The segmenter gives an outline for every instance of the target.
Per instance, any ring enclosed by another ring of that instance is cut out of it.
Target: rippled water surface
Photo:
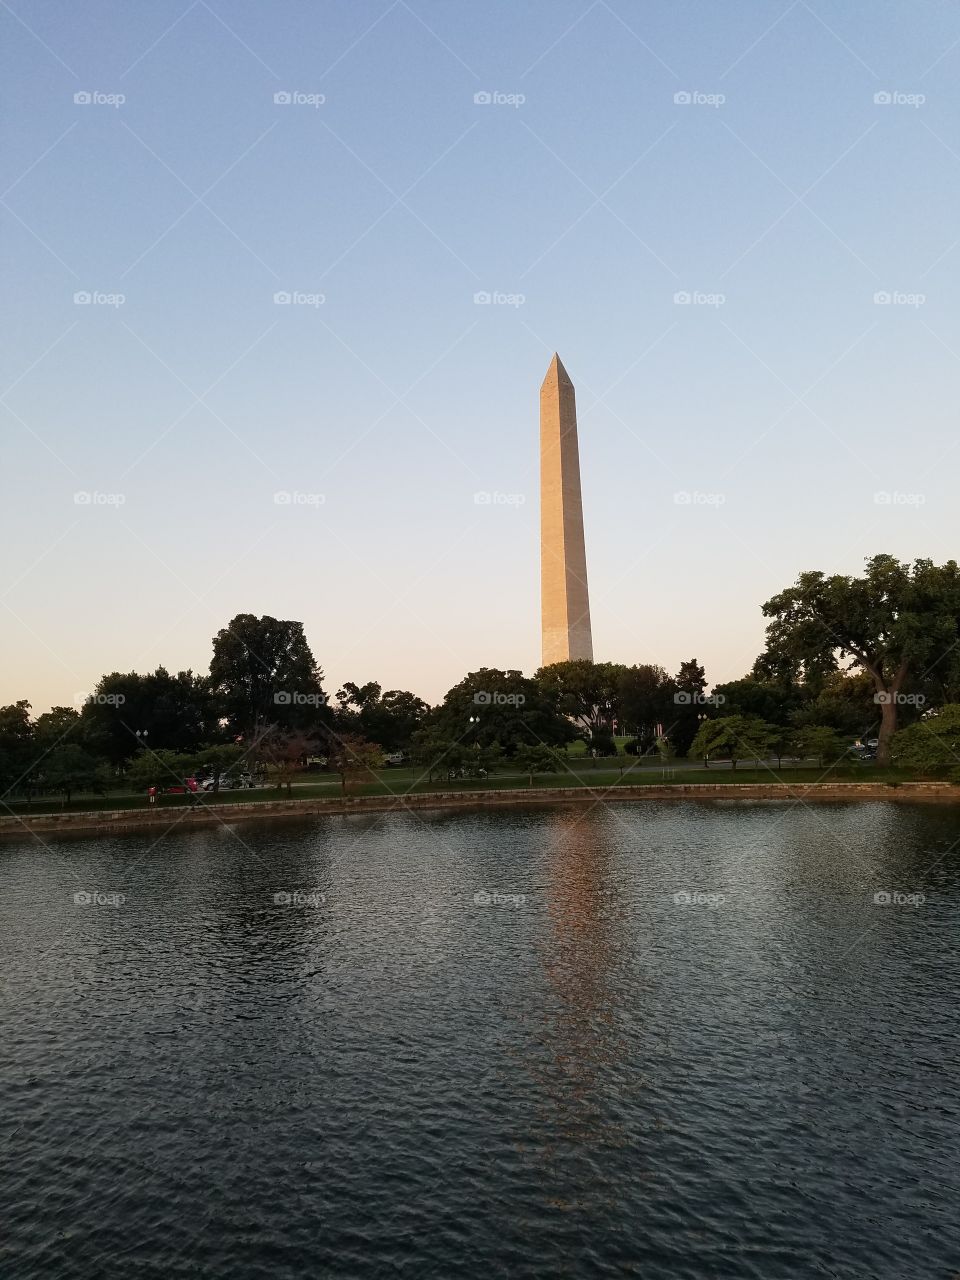
[[[487,1277],[918,1277],[953,1280],[960,1259],[960,811],[902,806],[660,805],[648,803],[471,814],[392,814],[248,824],[211,830],[0,845],[0,1194],[0,1277],[88,1278]],[[875,903],[874,894],[924,895],[924,902]]]

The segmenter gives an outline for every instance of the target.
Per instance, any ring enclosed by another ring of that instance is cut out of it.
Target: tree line
[[[214,636],[209,672],[108,673],[79,707],[56,707],[34,719],[26,699],[0,709],[0,795],[5,797],[104,789],[123,777],[135,786],[164,786],[189,770],[204,769],[215,778],[239,766],[270,774],[276,785],[285,786],[310,757],[322,756],[343,777],[375,767],[385,754],[403,752],[432,776],[452,771],[484,772],[506,759],[533,773],[578,738],[598,757],[613,754],[617,734],[630,754],[709,758],[799,755],[835,760],[853,737],[876,736],[878,764],[895,757],[921,769],[960,765],[952,753],[953,716],[960,725],[960,571],[955,561],[903,563],[881,554],[869,559],[861,577],[807,572],[761,607],[768,620],[765,648],[745,677],[709,688],[704,667],[693,657],[671,675],[660,665],[573,661],[551,664],[526,677],[521,671],[483,668],[465,675],[434,708],[410,691],[346,682],[331,699],[323,688],[323,675],[299,622],[241,613]]]

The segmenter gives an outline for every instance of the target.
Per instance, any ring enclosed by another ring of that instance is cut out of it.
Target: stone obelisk
[[[541,387],[540,453],[541,457],[541,565],[542,665],[570,659],[593,659],[584,538],[575,395],[574,386],[556,353]]]

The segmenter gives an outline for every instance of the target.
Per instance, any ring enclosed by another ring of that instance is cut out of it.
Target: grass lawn
[[[533,780],[534,788],[614,788],[618,786],[747,783],[869,782],[894,784],[918,779],[916,774],[894,768],[880,769],[871,765],[847,765],[825,768],[809,765],[790,765],[780,770],[765,767],[705,768],[683,764],[667,767],[622,756],[615,764],[613,759],[571,759],[568,772],[536,775]],[[432,782],[414,767],[380,770],[376,780],[351,788],[351,796],[402,795],[408,793],[526,789],[530,785],[527,776],[502,772],[483,779],[438,779]],[[98,796],[76,795],[68,807],[59,800],[49,799],[4,803],[0,812],[19,815],[149,808],[145,796],[119,791]],[[161,796],[158,807],[176,809],[213,803],[225,805],[285,799],[288,791],[273,787],[248,790],[229,790],[194,798],[183,796]],[[338,775],[305,773],[293,785],[291,799],[336,798],[342,793]]]

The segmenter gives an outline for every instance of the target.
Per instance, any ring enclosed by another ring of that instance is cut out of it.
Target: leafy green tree
[[[559,713],[538,683],[515,670],[506,671],[484,668],[469,674],[446,694],[442,704],[431,712],[425,724],[443,740],[481,747],[499,745],[510,755],[521,745],[557,745],[574,739],[575,732],[570,721]]]
[[[412,693],[404,690],[389,690],[383,693],[379,684],[371,682],[361,686],[348,682],[336,693],[339,705],[337,724],[338,732],[354,732],[381,745],[386,753],[408,749],[413,735],[422,725],[430,709],[427,703]]]
[[[35,727],[30,717],[31,706],[28,701],[23,700],[0,708],[0,783],[2,787],[1,795],[5,796],[12,791],[22,791],[27,788],[28,780],[36,765],[37,756],[35,738]]]
[[[416,767],[425,772],[431,782],[436,778],[447,775],[451,770],[458,771],[463,765],[471,751],[484,750],[478,747],[471,748],[445,735],[434,725],[429,725],[415,732],[411,744],[411,756]]]
[[[769,749],[777,758],[777,765],[778,769],[782,768],[783,756],[794,753],[794,745],[796,730],[780,724],[771,725],[773,731],[770,736]]]
[[[45,790],[63,795],[65,805],[69,805],[74,791],[88,791],[99,795],[105,791],[110,779],[109,771],[93,756],[74,743],[55,747],[44,759],[39,767],[41,781]]]
[[[753,716],[773,724],[789,725],[791,714],[802,706],[804,698],[802,686],[792,681],[777,681],[760,679],[751,674],[741,679],[717,685],[711,693],[723,715]]]
[[[79,730],[81,739],[87,748],[104,757],[117,767],[121,767],[141,750],[145,742],[150,749],[193,752],[220,735],[217,708],[208,679],[189,670],[172,675],[162,666],[151,673],[111,673],[102,677],[82,708]]]
[[[547,748],[538,745],[518,747],[512,762],[521,772],[527,774],[528,780],[528,786],[533,786],[534,775],[557,773],[563,771],[563,766],[555,753]]]
[[[69,743],[82,746],[82,724],[80,712],[74,707],[56,706],[38,716],[34,724],[34,740],[39,754],[52,750],[59,745]]]
[[[803,703],[790,714],[791,722],[798,728],[814,725],[829,725],[847,737],[863,736],[878,727],[880,716],[879,707],[876,702],[872,677],[865,671],[845,672],[837,669],[803,686],[805,697]]]
[[[682,663],[674,681],[672,714],[669,723],[665,727],[672,747],[678,756],[686,756],[690,754],[693,742],[697,735],[701,717],[705,712],[705,691],[707,683],[704,668],[695,658]]]
[[[940,566],[925,558],[911,565],[880,554],[866,561],[866,573],[859,578],[813,571],[800,574],[795,585],[767,601],[762,612],[773,621],[767,626],[767,650],[773,660],[797,675],[835,670],[843,660],[870,674],[881,717],[877,763],[889,764],[901,697],[911,680],[921,684],[935,667],[951,670],[958,665],[957,643],[960,618],[960,569],[954,560]]]
[[[896,733],[892,745],[892,759],[897,765],[925,772],[938,773],[948,769],[960,768],[960,703],[949,703],[938,708],[934,714],[928,714],[918,721]]]
[[[365,782],[375,782],[377,778],[375,771],[383,765],[383,753],[379,744],[373,743],[356,734],[348,734],[333,739],[330,763],[335,772],[340,773],[342,794],[346,796],[349,789],[354,789]]]
[[[737,757],[763,759],[769,754],[772,742],[776,734],[776,727],[754,717],[728,716],[702,721],[689,750],[689,756],[703,759],[706,768],[709,764],[709,757],[718,755],[729,756],[735,770],[737,766]]]
[[[213,781],[212,794],[218,794],[220,787],[221,776],[247,757],[248,749],[238,743],[223,743],[209,746],[201,750],[197,757],[198,764],[213,771]]]
[[[322,687],[322,674],[308,645],[301,622],[239,614],[214,637],[210,674],[212,689],[219,699],[232,736],[255,737],[271,724],[285,730],[305,730],[322,728],[330,724],[331,716]]]
[[[617,698],[619,729],[621,733],[634,732],[645,751],[653,748],[657,735],[657,725],[669,726],[675,715],[676,705],[673,699],[674,683],[662,667],[650,663],[621,668]]]
[[[843,738],[833,727],[825,725],[809,725],[796,730],[791,738],[792,750],[797,757],[804,759],[814,757],[820,766],[839,759],[844,755],[847,749]]]
[[[611,735],[613,724],[618,715],[622,679],[626,668],[618,664],[577,659],[557,662],[541,668],[535,673],[534,680],[557,713],[572,720],[586,737],[591,737],[602,731]]]
[[[142,750],[132,763],[127,771],[127,780],[134,790],[147,789],[155,786],[160,792],[172,786],[182,785],[186,779],[193,776],[197,767],[197,760],[195,756],[166,749],[155,751],[149,748]]]

